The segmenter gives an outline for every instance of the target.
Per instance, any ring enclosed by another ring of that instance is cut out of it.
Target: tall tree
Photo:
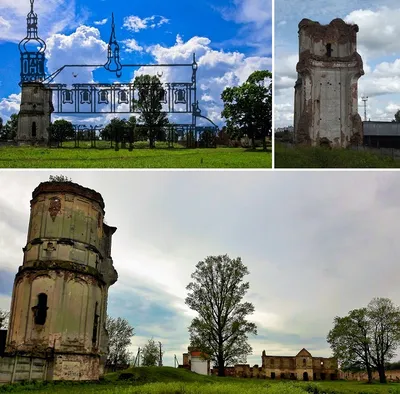
[[[64,119],[58,119],[50,125],[48,129],[50,138],[53,141],[61,142],[67,140],[71,140],[75,138],[75,130],[72,123]]]
[[[400,123],[400,109],[395,113],[394,118],[395,119],[391,121],[394,122]]]
[[[368,317],[366,308],[361,308],[349,312],[348,316],[344,317],[335,317],[334,322],[334,327],[328,334],[327,340],[331,347],[334,355],[340,363],[342,370],[359,370],[361,368],[367,371],[368,378],[368,382],[372,383],[372,369],[373,367],[369,349],[370,342],[369,337],[369,333],[370,323]]]
[[[139,121],[144,124],[147,132],[147,137],[151,148],[155,148],[155,140],[166,141],[166,133],[164,127],[168,125],[169,121],[166,113],[162,111],[162,99],[165,92],[160,80],[157,76],[143,75],[135,77],[134,84],[138,91],[139,96],[135,103],[140,111],[140,116]]]
[[[238,138],[246,135],[251,139],[253,148],[255,148],[255,140],[262,137],[264,150],[267,149],[266,142],[266,138],[272,127],[272,82],[271,84],[272,74],[267,70],[253,72],[248,78],[246,82],[239,86],[231,87],[227,87],[223,92],[221,96],[224,103],[224,108],[221,115],[227,120],[227,130],[231,137]]]
[[[160,349],[159,345],[155,342],[153,338],[151,338],[148,342],[142,349],[141,353],[142,361],[142,366],[156,366],[160,364],[160,356],[162,357],[163,352],[161,350],[161,355],[160,353]]]
[[[107,364],[113,366],[114,368],[118,365],[125,364],[128,364],[130,355],[127,348],[131,343],[131,339],[134,334],[134,329],[129,323],[126,319],[120,318],[113,318],[107,315],[106,324],[106,329],[108,333],[109,337],[109,352],[107,358]]]
[[[386,383],[385,368],[386,370],[386,363],[393,358],[400,343],[400,310],[389,298],[374,298],[369,304],[367,308],[370,321],[370,354],[373,361],[379,374],[380,383]]]
[[[10,314],[9,311],[5,311],[0,309],[0,329],[6,329],[8,328],[9,318]]]
[[[124,140],[128,139],[129,130],[128,126],[132,125],[125,120],[127,119],[121,119],[116,117],[111,119],[110,123],[106,125],[104,129],[102,130],[101,135],[102,139],[106,140],[111,141],[117,140],[118,142]]]
[[[190,308],[198,313],[198,317],[194,318],[189,328],[191,345],[200,349],[203,353],[208,355],[218,368],[218,376],[225,376],[225,366],[246,361],[247,356],[252,353],[252,348],[247,342],[249,334],[257,335],[257,329],[255,324],[248,321],[246,317],[254,312],[254,307],[251,303],[242,301],[249,287],[249,282],[243,282],[244,276],[250,273],[239,257],[231,260],[227,254],[219,256],[210,256],[196,265],[196,270],[190,277],[194,280],[186,287],[189,292],[185,302]]]
[[[387,363],[392,359],[395,354],[396,349],[400,346],[400,310],[390,299],[384,298],[374,298],[366,308],[357,309],[352,311],[344,318],[336,317],[334,321],[334,327],[328,334],[327,340],[330,344],[334,354],[345,368],[350,369],[354,367],[364,367],[367,372],[369,381],[372,382],[372,369],[376,369],[379,374],[380,383],[386,383],[385,369]]]

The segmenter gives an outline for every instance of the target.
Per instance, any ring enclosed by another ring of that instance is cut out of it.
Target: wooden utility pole
[[[160,348],[159,361],[159,367],[163,366],[162,365],[162,345],[160,341],[159,343]]]

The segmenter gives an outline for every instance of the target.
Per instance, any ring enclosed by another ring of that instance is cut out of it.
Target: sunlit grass
[[[116,151],[112,149],[94,149],[60,148],[20,147],[0,147],[0,168],[270,168],[272,164],[272,152],[265,152],[260,149],[250,150],[239,148],[182,149],[178,148],[168,149],[134,149],[130,152],[127,148]]]

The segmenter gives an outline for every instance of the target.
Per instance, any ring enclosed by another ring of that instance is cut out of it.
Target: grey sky
[[[133,353],[152,336],[164,344],[166,365],[173,365],[173,354],[180,360],[189,343],[187,328],[193,315],[184,304],[185,290],[197,262],[209,255],[228,254],[232,257],[240,256],[249,269],[250,290],[246,299],[254,303],[256,312],[251,319],[257,323],[259,336],[249,338],[254,351],[248,362],[260,364],[263,348],[268,354],[293,355],[305,346],[314,355],[327,356],[331,354],[325,339],[335,316],[365,305],[374,297],[390,297],[395,303],[400,304],[398,288],[400,244],[398,240],[400,209],[400,172],[260,172],[236,171],[232,172],[160,171],[81,171],[1,171],[0,177],[0,308],[8,308],[13,277],[22,261],[22,249],[26,241],[31,193],[40,182],[48,180],[50,174],[65,174],[76,182],[100,192],[105,200],[106,222],[118,228],[113,239],[112,257],[120,278],[109,292],[109,315],[125,317],[135,328],[132,346]]]

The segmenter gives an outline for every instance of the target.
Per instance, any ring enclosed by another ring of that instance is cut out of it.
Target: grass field
[[[275,168],[400,168],[400,161],[387,156],[383,156],[372,153],[366,152],[343,149],[334,149],[330,150],[325,148],[297,147],[292,147],[288,148],[281,144],[275,143]]]
[[[112,149],[59,148],[21,147],[7,146],[9,147],[0,147],[0,168],[272,168],[272,151],[265,152],[260,149],[254,150],[239,148],[220,148],[184,149],[180,148],[166,149],[134,149],[130,152],[127,148],[116,151]]]
[[[222,394],[234,393],[247,394],[303,394],[307,393],[322,394],[351,394],[355,393],[364,394],[400,394],[400,384],[394,383],[383,385],[377,383],[369,385],[361,382],[347,382],[343,381],[327,382],[298,382],[271,380],[256,379],[222,378],[198,375],[183,369],[177,369],[170,367],[140,367],[117,373],[108,374],[101,383],[71,383],[65,382],[44,384],[40,382],[23,384],[0,386],[0,392],[33,392],[62,394],[73,393],[107,393],[126,394],[131,393],[140,394]]]

